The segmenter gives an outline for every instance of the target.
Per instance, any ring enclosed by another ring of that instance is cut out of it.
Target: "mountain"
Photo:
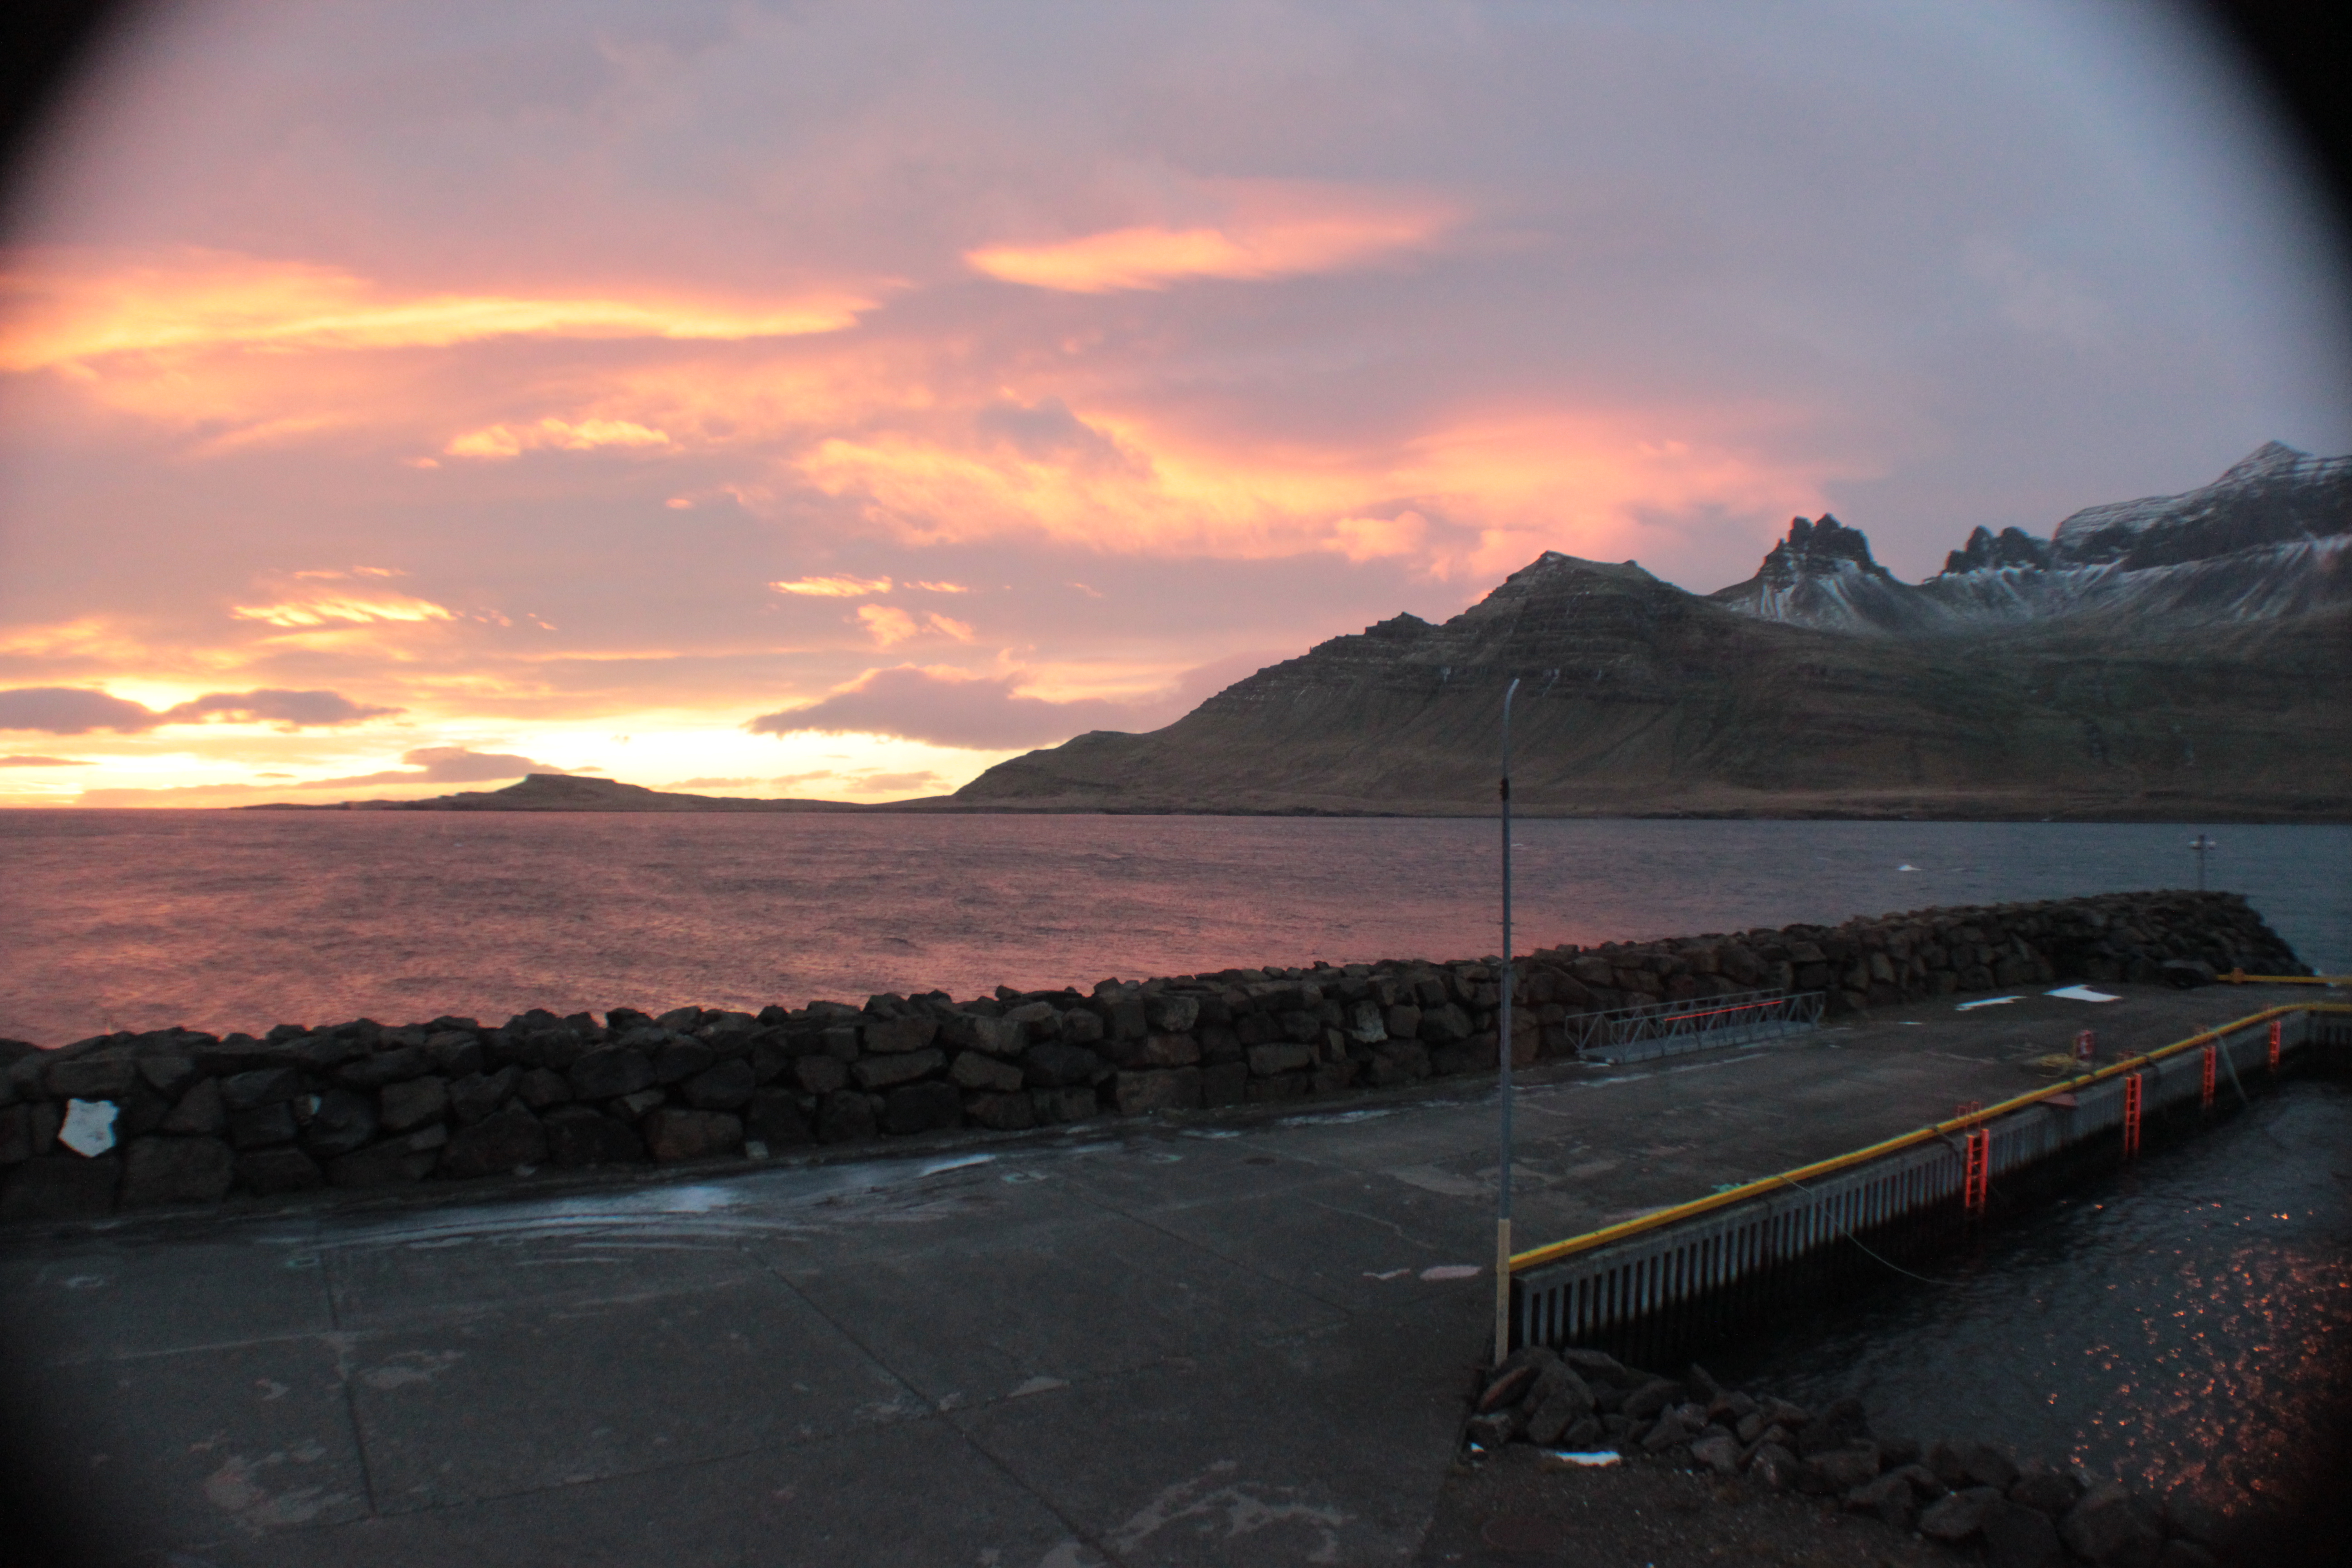
[[[1491,810],[1503,690],[1516,678],[1514,803],[1530,814],[1718,815],[2319,820],[2352,818],[2352,593],[2347,595],[2343,541],[2352,531],[2352,458],[2316,459],[2273,444],[2199,491],[2076,512],[2044,542],[1980,530],[1933,580],[1905,584],[1872,559],[1866,537],[1833,519],[1799,520],[1748,581],[1707,596],[1691,595],[1641,570],[1548,552],[1443,626],[1402,615],[1255,673],[1149,735],[1098,731],[998,764],[951,797],[965,809],[1482,813]]]
[[[1904,636],[1978,633],[1993,624],[2013,625],[2094,612],[2163,618],[2173,626],[2273,619],[2352,601],[2352,456],[2321,459],[2271,441],[2196,491],[2087,508],[2063,520],[2047,542],[2011,526],[1997,536],[1979,526],[1938,575],[1919,585],[1904,584],[1870,560],[1866,539],[1831,518],[1793,520],[1788,539],[1774,547],[1756,576],[1708,596],[1733,609],[1762,618],[1830,629]]]

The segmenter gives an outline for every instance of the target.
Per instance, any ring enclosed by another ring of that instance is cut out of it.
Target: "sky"
[[[0,806],[197,806],[441,795],[562,770],[698,793],[878,801],[951,791],[999,760],[1091,729],[1155,729],[1252,669],[1404,610],[1442,620],[1548,549],[1645,568],[1697,593],[1743,580],[1792,518],[1834,511],[1902,577],[1927,577],[1976,525],[2047,531],[2077,507],[2194,488],[2265,441],[2352,451],[2344,258],[2294,152],[2233,59],[2181,12],[2102,3],[1223,3],[589,0],[187,0],[153,5],[83,80],[22,174],[0,243]]]

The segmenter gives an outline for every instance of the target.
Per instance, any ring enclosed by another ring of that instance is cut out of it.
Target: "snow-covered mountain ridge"
[[[2272,441],[2198,490],[2085,508],[2061,521],[2047,542],[2011,527],[1997,536],[1980,526],[1937,575],[1916,585],[1902,583],[1871,558],[1865,535],[1830,518],[1794,520],[1789,535],[1768,553],[1755,576],[1707,597],[1744,615],[1823,629],[1899,635],[1966,633],[2096,614],[2157,617],[2168,626],[2271,620],[2352,601],[2352,456],[2322,458]]]

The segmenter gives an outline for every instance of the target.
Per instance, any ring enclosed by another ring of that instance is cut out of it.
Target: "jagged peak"
[[[2224,471],[2217,484],[2240,483],[2279,477],[2291,473],[2312,458],[2310,454],[2276,440],[2270,440]]]
[[[1978,571],[2012,567],[2045,568],[2049,563],[2051,545],[2014,526],[2005,528],[1998,537],[1981,524],[1974,529],[1962,549],[1948,552],[1941,575],[1954,575]]]

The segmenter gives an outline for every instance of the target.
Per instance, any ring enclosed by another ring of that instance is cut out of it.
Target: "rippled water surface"
[[[2252,1111],[2166,1147],[1993,1231],[1974,1251],[1915,1263],[1941,1284],[1898,1279],[1724,1362],[1738,1378],[1813,1405],[1853,1394],[1881,1431],[2008,1442],[2022,1456],[2082,1466],[2161,1492],[2179,1486],[2227,1515],[2263,1500],[2309,1510],[2315,1490],[2341,1485],[2326,1472],[2345,1452],[2345,1420],[2352,1403],[2352,1086],[2305,1079],[2256,1098]]]
[[[744,1005],[942,987],[959,994],[1246,965],[1484,954],[1498,948],[1496,825],[1476,820],[15,811],[0,813],[0,1035],[54,1045],[111,1026],[232,1029],[370,1016],[391,1023],[449,1013],[498,1019],[527,1007]],[[2131,826],[1739,822],[1529,821],[1516,830],[1519,946],[1683,934],[1950,904],[2190,884],[2189,827]],[[2352,968],[2352,827],[2220,828],[2213,884],[2242,889],[2315,966]]]

